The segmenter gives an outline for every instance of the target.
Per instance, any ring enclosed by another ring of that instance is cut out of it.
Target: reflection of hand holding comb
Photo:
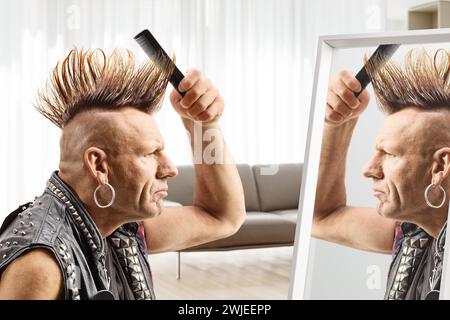
[[[134,38],[140,46],[148,56],[158,67],[162,69],[167,68],[168,65],[170,69],[173,69],[171,76],[169,80],[173,87],[177,90],[180,95],[184,96],[184,92],[179,91],[179,85],[180,81],[184,78],[184,76],[160,45],[154,37],[149,30],[145,29],[137,35]]]
[[[368,72],[377,71],[373,68],[380,68],[384,66],[386,62],[390,59],[400,45],[394,44],[387,45],[380,45],[366,62],[364,67],[354,77],[350,70],[341,70],[339,77],[331,79],[329,84],[327,100],[327,107],[325,119],[328,124],[336,126],[358,117],[364,111],[368,104],[370,96],[364,90],[371,81]],[[355,81],[358,80],[359,84]]]
[[[400,45],[398,44],[389,44],[385,45],[380,45],[368,60],[369,64],[377,60],[377,64],[381,67],[389,60],[396,51]],[[359,92],[354,94],[358,97],[360,94],[367,86],[370,82],[370,79],[368,75],[365,67],[362,67],[356,76],[356,77],[360,83],[362,88]]]

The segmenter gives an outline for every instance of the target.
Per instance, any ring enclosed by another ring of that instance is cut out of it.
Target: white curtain
[[[27,202],[43,191],[45,181],[53,170],[58,169],[59,149],[59,130],[32,107],[37,88],[43,85],[51,69],[72,47],[85,48],[100,47],[108,50],[114,47],[126,47],[134,51],[141,62],[146,58],[132,37],[145,28],[149,28],[166,50],[176,54],[178,66],[184,71],[192,66],[201,69],[220,90],[226,101],[226,110],[220,123],[235,160],[240,163],[277,163],[302,161],[316,47],[318,34],[377,32],[384,29],[386,0],[126,0],[0,0],[0,91],[1,103],[0,126],[0,221],[21,203]],[[162,110],[156,117],[166,142],[168,152],[175,164],[189,163],[191,159],[186,136],[167,98]]]

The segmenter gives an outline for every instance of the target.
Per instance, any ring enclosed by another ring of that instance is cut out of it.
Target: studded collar
[[[426,261],[432,240],[432,237],[427,234],[424,230],[413,224],[403,222],[400,226],[401,232],[396,233],[395,243],[398,239],[399,245],[396,245],[394,258],[391,265],[388,277],[388,281],[386,289],[385,299],[394,300],[398,300],[411,299],[411,295],[415,294],[418,279],[423,271],[423,266]]]
[[[88,245],[92,253],[98,271],[103,275],[102,280],[105,288],[109,290],[110,280],[106,266],[103,240],[100,232],[89,214],[79,199],[75,195],[70,188],[70,187],[63,182],[58,175],[58,171],[54,171],[47,183],[47,190],[58,197],[64,204],[68,212],[76,227]]]

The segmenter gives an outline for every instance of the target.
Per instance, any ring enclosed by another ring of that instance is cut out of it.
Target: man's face
[[[424,199],[424,190],[431,182],[431,174],[433,155],[436,150],[444,145],[439,141],[443,141],[443,133],[439,129],[438,123],[442,122],[443,114],[420,111],[408,108],[388,116],[376,140],[376,152],[363,171],[364,176],[373,179],[373,194],[379,201],[377,209],[380,215],[402,221],[415,221],[418,215],[430,209]],[[431,197],[436,203],[440,203],[439,192]]]
[[[161,135],[152,116],[132,108],[127,108],[122,111],[116,113],[118,124],[114,130],[118,130],[113,136],[116,149],[112,152],[113,156],[108,155],[107,163],[110,167],[109,182],[116,190],[116,199],[112,208],[125,214],[132,220],[148,218],[158,215],[164,206],[162,201],[168,194],[167,178],[177,176],[177,170],[164,152],[164,143]]]

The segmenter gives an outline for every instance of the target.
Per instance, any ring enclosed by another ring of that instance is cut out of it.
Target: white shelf
[[[426,29],[445,28],[450,28],[450,0],[435,1],[412,7],[408,11],[408,30]]]

